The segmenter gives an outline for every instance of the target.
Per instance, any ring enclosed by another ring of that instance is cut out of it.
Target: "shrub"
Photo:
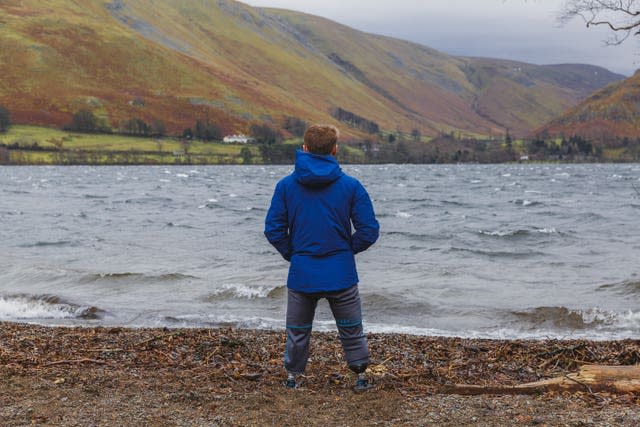
[[[10,114],[8,110],[4,106],[0,105],[0,132],[6,132],[9,128],[11,124]]]
[[[102,132],[107,133],[111,131],[103,119],[98,118],[92,111],[83,109],[74,113],[71,123],[65,127],[66,130],[90,133],[98,133]]]

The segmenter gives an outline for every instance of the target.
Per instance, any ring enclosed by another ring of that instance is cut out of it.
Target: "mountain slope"
[[[70,0],[2,0],[0,10],[0,103],[10,108],[15,122],[59,125],[68,123],[73,112],[88,107],[117,127],[128,118],[162,119],[171,132],[179,132],[199,118],[218,122],[226,131],[243,130],[252,121],[267,121],[279,126],[284,115],[312,121],[335,122],[330,112],[339,107],[374,122],[386,130],[419,128],[427,136],[454,130],[485,135],[503,133],[507,127],[516,136],[537,128],[596,89],[622,76],[591,66],[537,66],[509,61],[453,57],[417,44],[364,33],[322,18],[284,10],[253,8],[233,0],[86,0],[81,2]],[[346,134],[363,135],[363,131],[346,129]]]
[[[590,96],[582,102],[559,117],[553,120],[535,133],[546,134],[553,136],[568,136],[577,135],[604,142],[627,138],[640,138],[640,71],[630,78],[612,84]]]

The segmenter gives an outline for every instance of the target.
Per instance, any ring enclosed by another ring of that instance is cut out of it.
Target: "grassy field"
[[[274,146],[264,147],[257,145],[228,144],[197,141],[182,141],[177,138],[146,138],[109,134],[87,134],[64,131],[55,128],[21,125],[13,125],[7,133],[0,134],[0,164],[27,165],[76,165],[80,164],[99,165],[136,164],[246,164],[289,163],[293,160],[295,148],[302,146],[302,138],[292,138]],[[364,151],[356,145],[340,144],[337,158],[341,163],[396,162],[409,161],[390,157],[373,159],[367,158]],[[640,157],[640,146],[632,145],[628,147],[612,148],[604,148],[597,159],[606,162],[622,162],[637,161]],[[527,153],[527,142],[517,138],[513,143],[513,153]],[[575,158],[564,159],[570,161],[594,161],[594,158]],[[556,156],[537,160],[542,161],[563,161]],[[450,157],[439,160],[447,162],[457,162],[462,160]],[[490,162],[510,161],[499,156]],[[502,151],[507,151],[506,143],[498,143]],[[260,148],[271,148],[271,154]],[[433,142],[421,142],[426,146]],[[560,145],[559,139],[554,143]]]
[[[110,134],[85,134],[44,127],[16,125],[11,127],[8,132],[0,135],[0,145],[12,148],[8,150],[9,163],[14,164],[175,164],[189,163],[202,164],[229,164],[262,163],[259,147],[254,145],[212,143],[199,141],[184,142],[174,138],[143,138]],[[249,149],[243,153],[243,148]]]

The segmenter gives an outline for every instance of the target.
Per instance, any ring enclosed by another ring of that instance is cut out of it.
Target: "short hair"
[[[317,124],[309,127],[304,134],[304,143],[306,146],[308,151],[314,154],[319,154],[323,155],[330,154],[336,145],[339,135],[339,131],[334,125],[321,125]]]

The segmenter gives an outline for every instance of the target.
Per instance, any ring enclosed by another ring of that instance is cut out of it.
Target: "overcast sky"
[[[277,7],[301,11],[325,17],[364,31],[391,36],[417,42],[456,55],[477,56],[513,59],[537,64],[582,63],[598,65],[629,76],[640,67],[640,37],[627,40],[622,46],[604,46],[603,42],[609,34],[604,28],[587,28],[581,20],[577,19],[564,27],[559,24],[556,17],[565,0],[242,0],[248,4],[255,6]]]

